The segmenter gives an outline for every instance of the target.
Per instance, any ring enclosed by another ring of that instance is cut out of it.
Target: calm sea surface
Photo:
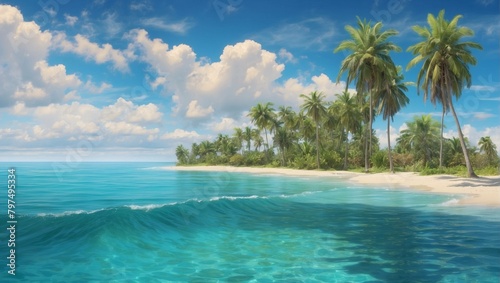
[[[274,175],[255,175],[232,172],[196,172],[164,170],[159,167],[174,165],[170,163],[89,163],[71,164],[49,163],[2,164],[0,177],[5,184],[0,196],[0,235],[1,267],[0,282],[373,282],[500,282],[500,209],[474,206],[468,207],[452,205],[462,196],[439,195],[389,188],[366,188],[333,178],[309,178]],[[9,229],[7,179],[9,165],[16,168],[15,225],[15,276],[9,274]]]

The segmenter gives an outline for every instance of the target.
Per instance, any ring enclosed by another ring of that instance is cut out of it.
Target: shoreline
[[[477,179],[471,179],[449,175],[439,175],[421,176],[416,173],[410,172],[399,172],[394,174],[388,173],[360,173],[345,171],[322,171],[279,168],[236,167],[230,166],[169,166],[161,168],[166,170],[187,171],[201,171],[224,172],[246,173],[259,174],[276,174],[280,175],[301,177],[305,176],[314,177],[332,177],[339,178],[345,181],[370,187],[383,185],[388,186],[392,189],[403,188],[440,194],[463,195],[469,195],[470,197],[461,198],[456,205],[476,205],[500,207],[500,176],[491,176],[481,177]]]

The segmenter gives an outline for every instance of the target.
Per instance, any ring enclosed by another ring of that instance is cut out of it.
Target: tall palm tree
[[[394,64],[389,54],[390,51],[401,51],[400,47],[388,41],[389,37],[396,35],[398,32],[394,30],[381,31],[383,24],[379,22],[372,26],[370,22],[362,21],[358,16],[358,29],[348,25],[345,28],[350,35],[351,39],[342,41],[333,52],[346,51],[352,52],[342,62],[337,81],[338,83],[343,74],[347,72],[346,85],[346,91],[351,81],[356,81],[356,89],[359,95],[369,93],[369,126],[366,131],[369,138],[370,149],[365,148],[365,171],[369,172],[369,154],[371,154],[371,144],[373,116],[373,102],[372,93],[381,88],[382,80],[380,76],[383,72],[393,72]]]
[[[330,113],[335,113],[339,118],[339,123],[345,132],[346,136],[345,142],[344,169],[348,169],[348,163],[349,141],[348,136],[354,132],[359,130],[361,126],[360,122],[362,118],[359,108],[356,104],[356,98],[349,93],[348,91],[344,91],[341,95],[337,94],[337,100],[328,109]]]
[[[287,149],[291,147],[293,143],[293,140],[292,133],[289,131],[284,127],[279,127],[275,132],[275,134],[273,138],[273,141],[274,145],[278,147],[281,153],[282,159],[282,166],[286,166],[286,155]]]
[[[493,142],[489,136],[485,136],[487,137],[481,137],[478,144],[480,148],[480,151],[486,154],[488,162],[489,165],[493,165],[493,164],[498,158],[496,145]]]
[[[327,114],[327,110],[324,104],[323,99],[325,98],[324,94],[320,92],[314,91],[308,95],[300,94],[300,97],[304,99],[304,103],[301,106],[301,110],[314,121],[316,128],[316,156],[317,168],[320,169],[319,152],[319,132],[320,124],[322,120]]]
[[[297,121],[298,129],[303,140],[306,141],[310,142],[315,141],[315,130],[314,123],[310,117],[308,117],[301,111],[297,117],[298,123]]]
[[[294,128],[296,120],[295,118],[296,114],[295,113],[290,106],[284,107],[286,106],[281,106],[277,109],[279,110],[277,115],[279,120],[284,123],[284,128],[285,126],[288,130],[292,130]]]
[[[244,138],[243,130],[241,128],[237,127],[235,129],[234,127],[234,132],[233,137],[236,145],[239,151],[240,149],[242,154],[243,154],[243,147],[242,145]]]
[[[421,159],[423,163],[423,167],[426,167],[428,162],[432,157],[435,146],[439,139],[439,131],[440,123],[434,119],[433,119],[431,115],[424,115],[420,116],[415,116],[413,120],[406,123],[408,128],[401,131],[401,135],[396,142],[400,143],[402,148],[410,149],[417,159]]]
[[[453,105],[452,96],[454,96],[458,99],[461,95],[464,86],[470,87],[472,82],[469,70],[469,65],[476,65],[476,58],[471,54],[471,49],[482,49],[481,45],[477,43],[469,41],[463,41],[463,37],[473,36],[474,32],[469,28],[458,25],[458,21],[463,16],[459,15],[455,16],[451,21],[447,21],[444,17],[444,10],[440,10],[437,18],[430,13],[427,18],[428,27],[420,26],[414,26],[413,29],[422,39],[422,41],[408,48],[415,56],[408,64],[407,69],[423,62],[422,67],[418,73],[417,84],[424,90],[424,100],[426,100],[430,92],[430,100],[434,104],[438,101],[442,104],[444,112],[452,111],[465,160],[468,177],[477,177],[472,167],[458,118]]]
[[[260,130],[264,129],[265,133],[266,141],[266,148],[268,151],[269,147],[267,131],[271,126],[271,124],[274,119],[274,110],[272,103],[269,102],[265,104],[259,103],[255,106],[251,108],[248,115],[252,121]]]
[[[409,98],[405,94],[408,90],[407,86],[412,83],[403,82],[404,77],[401,72],[402,70],[401,65],[396,68],[397,72],[389,75],[385,80],[386,86],[378,91],[375,96],[376,104],[378,104],[378,110],[382,115],[383,119],[388,121],[387,122],[388,155],[390,166],[390,171],[394,174],[394,168],[391,150],[390,135],[390,122],[394,116],[401,108],[406,106],[409,102]]]
[[[245,140],[247,144],[247,150],[250,151],[251,149],[252,131],[252,130],[249,126],[245,127],[243,134]]]
[[[252,139],[254,143],[255,149],[257,151],[261,150],[260,149],[260,148],[264,142],[259,129],[253,129],[252,132]]]

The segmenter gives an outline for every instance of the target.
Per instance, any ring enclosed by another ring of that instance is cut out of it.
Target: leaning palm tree
[[[369,94],[369,125],[366,129],[366,134],[369,138],[370,149],[365,145],[365,171],[369,172],[369,154],[371,154],[371,145],[373,114],[373,104],[372,93],[380,89],[383,82],[380,76],[383,72],[393,72],[394,64],[389,54],[390,51],[401,51],[400,47],[388,41],[389,37],[396,35],[398,32],[394,30],[381,31],[383,25],[380,21],[371,27],[371,22],[363,21],[358,17],[358,29],[349,25],[344,29],[350,34],[351,39],[342,41],[333,52],[346,51],[352,52],[342,62],[337,81],[338,83],[343,74],[347,72],[346,85],[346,91],[351,81],[356,81],[356,89],[359,95]]]
[[[315,91],[307,95],[303,94],[299,95],[304,99],[304,103],[301,106],[301,110],[314,121],[316,130],[316,156],[317,168],[320,169],[319,152],[319,132],[320,124],[322,120],[327,114],[327,110],[324,104],[323,100],[325,96],[320,92]]]
[[[472,167],[458,118],[453,105],[452,96],[454,96],[458,99],[461,95],[464,86],[470,87],[472,82],[469,69],[469,65],[476,65],[476,58],[471,54],[471,49],[482,49],[481,45],[477,43],[469,41],[463,41],[463,37],[473,36],[474,32],[469,28],[458,25],[458,21],[463,16],[459,15],[455,16],[451,21],[447,21],[444,17],[444,10],[439,12],[437,19],[431,14],[428,15],[427,20],[429,27],[419,26],[414,26],[413,29],[423,40],[407,49],[416,56],[408,63],[407,70],[421,62],[423,63],[418,75],[417,81],[417,85],[421,87],[424,92],[424,101],[430,95],[430,100],[434,104],[438,101],[442,104],[444,112],[451,111],[455,120],[459,137],[467,168],[467,173],[468,177],[477,177]]]
[[[496,146],[488,135],[485,137],[481,137],[478,144],[480,148],[480,151],[487,155],[488,165],[493,165],[494,161],[498,159],[497,156],[497,151]]]
[[[345,145],[344,165],[344,170],[348,169],[349,136],[349,134],[358,131],[361,127],[361,122],[362,116],[358,106],[356,104],[356,98],[349,93],[348,91],[344,91],[341,95],[337,94],[337,99],[334,104],[329,107],[329,113],[335,113],[339,118],[339,123],[341,127],[342,127],[346,134]]]
[[[390,172],[394,173],[394,168],[391,150],[390,135],[390,122],[394,116],[401,108],[406,106],[409,102],[409,98],[405,94],[408,90],[407,86],[412,83],[403,82],[404,77],[401,72],[402,70],[401,66],[396,67],[397,73],[390,74],[385,80],[386,86],[377,92],[375,96],[376,104],[378,104],[378,110],[382,115],[383,119],[387,121],[387,130],[388,152],[388,156],[390,167]]]
[[[265,104],[259,103],[256,106],[252,107],[248,115],[252,121],[260,130],[264,129],[265,133],[266,141],[266,150],[269,150],[269,145],[267,131],[271,126],[271,124],[274,119],[274,110],[272,103],[269,102]]]

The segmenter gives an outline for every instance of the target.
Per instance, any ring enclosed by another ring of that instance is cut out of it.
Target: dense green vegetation
[[[406,94],[410,82],[405,82],[401,66],[396,66],[389,53],[400,51],[400,47],[388,40],[398,33],[394,30],[383,31],[381,22],[374,24],[358,19],[357,28],[350,26],[345,27],[351,38],[341,42],[335,51],[349,52],[341,64],[337,82],[346,74],[346,91],[338,95],[334,101],[326,101],[323,93],[315,91],[308,94],[299,94],[303,101],[298,113],[288,106],[281,106],[276,109],[272,103],[259,103],[250,109],[249,115],[254,127],[236,128],[232,136],[219,134],[215,140],[192,144],[190,151],[180,144],[175,151],[179,164],[195,164],[247,166],[280,166],[303,169],[350,169],[357,170],[364,167],[364,171],[419,171],[423,174],[449,173],[472,177],[477,177],[474,167],[481,174],[499,174],[499,160],[495,145],[489,137],[482,137],[477,147],[471,145],[463,135],[453,103],[453,97],[460,98],[463,88],[471,85],[470,65],[476,65],[476,60],[471,53],[471,49],[481,49],[481,45],[462,39],[474,34],[469,28],[458,26],[460,15],[447,22],[442,10],[437,17],[429,14],[427,27],[417,26],[412,27],[422,41],[408,48],[415,57],[409,62],[407,68],[412,68],[421,64],[416,83],[418,90],[423,92],[423,98],[442,105],[442,118],[440,122],[427,115],[418,116],[406,122],[407,128],[401,132],[393,150],[390,143],[390,123],[398,112],[410,102]],[[387,121],[387,149],[380,149],[379,142],[372,127],[373,120],[377,114]],[[447,139],[443,138],[444,117],[449,112],[453,114],[459,138]],[[356,93],[347,93],[347,86],[351,83],[355,84]]]

